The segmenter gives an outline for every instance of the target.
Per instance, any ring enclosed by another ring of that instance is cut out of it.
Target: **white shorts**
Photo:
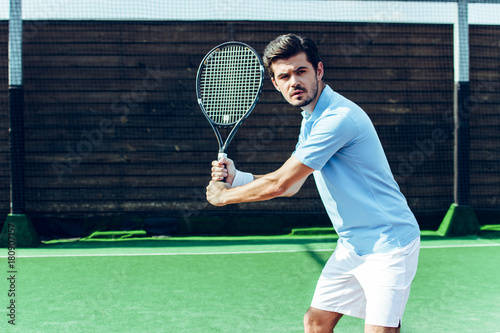
[[[406,246],[387,253],[379,253],[360,256],[338,244],[336,249],[326,264],[319,279],[312,301],[311,306],[317,309],[334,312],[365,319],[365,324],[388,327],[396,327],[400,324],[407,301],[409,297],[411,283],[416,273],[420,244],[420,236]]]

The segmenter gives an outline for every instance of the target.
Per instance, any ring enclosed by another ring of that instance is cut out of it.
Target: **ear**
[[[318,64],[316,73],[317,77],[318,80],[322,80],[322,79],[324,75],[324,66],[322,62],[319,62]]]

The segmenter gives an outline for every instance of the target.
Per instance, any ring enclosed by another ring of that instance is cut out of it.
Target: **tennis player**
[[[334,91],[323,81],[324,67],[319,57],[317,47],[311,39],[289,34],[278,37],[265,48],[263,60],[275,87],[291,105],[302,108],[303,119],[296,149],[288,160],[277,171],[259,176],[237,170],[232,160],[228,158],[212,162],[212,180],[207,187],[207,201],[216,206],[265,200],[285,196],[292,196],[299,190],[309,175],[313,174],[320,196],[339,238],[336,249],[326,264],[319,278],[310,307],[304,317],[305,332],[331,332],[344,314],[365,319],[365,332],[399,332],[403,313],[409,296],[411,283],[416,273],[420,243],[420,233],[418,225],[392,174],[382,147],[373,125],[366,113],[357,105]],[[226,182],[220,182],[226,176]]]

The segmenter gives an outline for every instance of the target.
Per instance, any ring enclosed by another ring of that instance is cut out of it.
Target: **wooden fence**
[[[359,104],[373,120],[385,149],[395,176],[414,211],[446,210],[453,199],[453,27],[448,25],[383,24],[355,23],[212,22],[26,21],[25,25],[24,63],[26,160],[26,213],[36,216],[79,217],[139,212],[183,215],[187,217],[211,214],[257,214],[322,213],[323,209],[312,180],[293,198],[219,208],[210,207],[204,199],[204,189],[209,177],[210,161],[218,155],[216,141],[196,102],[195,79],[198,65],[204,54],[214,46],[228,40],[237,40],[248,43],[262,53],[266,44],[280,34],[291,32],[309,36],[317,42],[326,68],[325,81],[335,90]],[[475,208],[497,209],[500,205],[498,140],[500,28],[471,26],[472,150],[472,203]],[[301,117],[299,110],[288,106],[267,80],[258,106],[239,132],[230,149],[230,154],[240,169],[260,174],[275,170],[289,157],[295,146]],[[7,214],[9,207],[7,60],[8,23],[0,22],[0,212]]]

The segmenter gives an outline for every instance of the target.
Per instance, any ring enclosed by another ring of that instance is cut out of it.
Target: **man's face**
[[[272,80],[277,90],[281,92],[283,96],[291,105],[312,111],[316,103],[318,95],[318,82],[323,78],[323,64],[319,62],[317,72],[309,61],[308,63],[306,54],[302,52],[288,59],[278,60],[272,63],[272,68],[274,72],[274,76]],[[313,105],[310,104],[314,101]]]

